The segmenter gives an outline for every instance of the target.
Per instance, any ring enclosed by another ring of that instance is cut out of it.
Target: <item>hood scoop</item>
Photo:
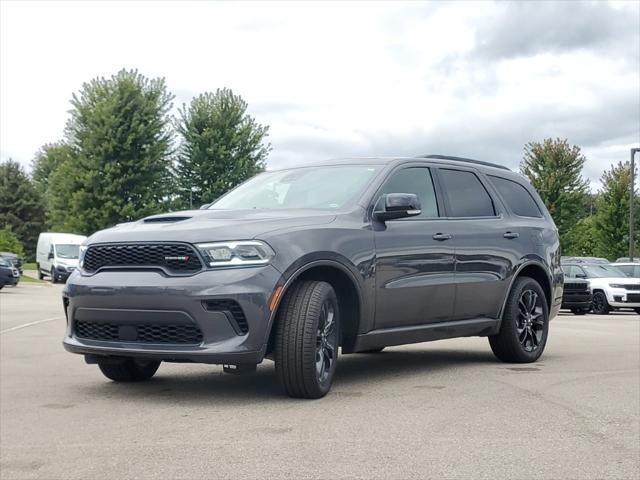
[[[193,217],[188,216],[156,216],[154,217],[148,217],[143,220],[144,223],[175,223],[181,221],[187,220]]]

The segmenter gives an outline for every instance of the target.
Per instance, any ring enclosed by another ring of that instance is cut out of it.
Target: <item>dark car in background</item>
[[[545,348],[550,320],[557,314],[563,297],[558,232],[542,201],[524,177],[504,167],[456,157],[432,156],[419,158],[375,158],[338,161],[259,174],[215,201],[209,208],[156,215],[95,233],[81,247],[79,266],[70,276],[62,294],[68,323],[63,344],[68,351],[81,354],[113,381],[140,381],[152,378],[162,361],[223,364],[227,372],[251,371],[266,358],[274,360],[277,377],[284,390],[293,397],[318,398],[328,393],[336,370],[339,348],[343,354],[380,352],[388,346],[467,336],[485,336],[498,360],[520,363],[537,361]]]
[[[582,279],[565,277],[564,284],[561,308],[571,310],[572,313],[576,315],[582,315],[587,313],[591,310],[592,304],[592,293],[589,281]]]
[[[18,285],[19,281],[20,274],[18,270],[8,261],[4,258],[0,256],[0,289],[7,285],[12,286]]]
[[[8,252],[0,252],[0,257],[3,258],[13,265],[19,272],[21,275],[23,272],[23,263],[22,258],[18,255],[14,253]]]

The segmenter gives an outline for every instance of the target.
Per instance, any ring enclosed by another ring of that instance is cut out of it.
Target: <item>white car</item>
[[[640,278],[640,263],[636,262],[617,262],[610,265],[617,269],[622,271],[626,276],[636,278]]]
[[[640,278],[627,277],[624,272],[612,265],[577,263],[566,263],[561,266],[567,277],[588,279],[593,292],[592,308],[594,313],[605,314],[614,309],[627,308],[633,309],[640,314]]]

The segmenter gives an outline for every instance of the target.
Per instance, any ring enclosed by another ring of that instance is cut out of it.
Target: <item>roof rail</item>
[[[460,157],[443,155],[433,154],[428,155],[423,155],[418,157],[421,158],[440,159],[447,160],[456,161],[469,163],[483,165],[510,171],[509,168],[502,165],[492,163],[478,160]]]

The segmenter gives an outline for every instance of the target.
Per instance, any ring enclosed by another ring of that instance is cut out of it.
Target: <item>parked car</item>
[[[84,355],[87,362],[97,364],[104,375],[115,381],[138,381],[152,378],[162,361],[223,364],[226,372],[252,371],[265,358],[274,360],[278,380],[289,395],[316,399],[329,392],[341,347],[343,354],[379,352],[387,346],[466,336],[486,336],[495,355],[502,361],[520,363],[537,361],[546,346],[549,321],[559,310],[563,293],[557,230],[541,199],[524,177],[500,166],[454,157],[432,156],[421,158],[348,160],[262,173],[216,200],[208,209],[156,215],[95,233],[81,250],[80,268],[72,273],[62,293],[68,322],[63,344],[68,351]]]
[[[623,272],[626,276],[636,278],[640,278],[640,263],[634,262],[617,262],[611,265],[611,266]]]
[[[589,280],[593,293],[592,308],[594,313],[606,314],[613,310],[621,308],[631,308],[640,314],[640,278],[629,278],[620,270],[614,266],[598,264],[564,263],[562,267],[566,275],[571,279],[580,278]]]
[[[572,313],[576,315],[583,315],[587,313],[591,310],[592,298],[592,293],[589,281],[577,278],[570,278],[566,275],[564,282],[563,294],[561,308],[571,310]]]
[[[616,259],[615,263],[633,263],[637,262],[640,258],[640,257],[635,256],[633,260],[629,257],[620,257]]]
[[[598,264],[603,264],[607,265],[611,263],[606,258],[598,257],[580,257],[570,256],[564,257],[564,255],[561,259],[561,263],[575,263]]]
[[[22,259],[20,256],[14,253],[8,252],[0,252],[0,257],[4,258],[6,260],[16,268],[19,272],[21,274],[23,273],[23,269],[22,264],[23,264]]]
[[[79,253],[80,245],[85,241],[87,237],[73,234],[63,233],[44,232],[39,235],[37,246],[36,259],[36,265],[38,273],[38,278],[42,280],[45,276],[49,276],[52,283],[62,282],[66,281],[69,276],[78,266]]]
[[[20,273],[12,264],[3,257],[0,257],[0,289],[7,285],[13,286],[17,286],[19,282]]]

